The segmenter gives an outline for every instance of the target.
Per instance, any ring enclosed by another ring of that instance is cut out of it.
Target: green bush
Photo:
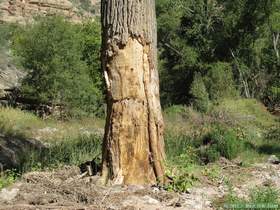
[[[27,75],[22,84],[22,92],[25,97],[35,100],[40,103],[57,104],[63,105],[67,114],[71,115],[87,115],[99,112],[103,101],[102,90],[99,88],[102,86],[99,63],[99,49],[101,44],[100,35],[100,27],[94,23],[88,23],[81,26],[73,24],[60,17],[55,16],[51,17],[39,18],[35,23],[28,25],[22,30],[15,34],[12,47],[15,55],[18,56],[22,65],[27,71]]]
[[[209,70],[206,76],[206,86],[211,100],[219,100],[225,98],[230,98],[236,96],[237,94],[234,84],[232,72],[232,68],[230,64],[222,62],[218,62],[211,65]]]
[[[199,156],[200,160],[204,163],[208,163],[217,161],[221,156],[221,155],[216,146],[211,146],[209,147],[201,147],[199,151]]]
[[[191,86],[191,92],[190,92],[193,98],[192,103],[194,108],[198,111],[203,112],[207,112],[209,107],[209,97],[204,83],[203,79],[200,74],[196,74],[194,78],[193,82]]]
[[[231,130],[218,127],[212,131],[204,137],[202,139],[202,143],[201,141],[202,146],[200,146],[199,155],[201,160],[206,163],[217,161],[219,157],[224,157],[231,160],[237,157],[239,153],[243,150],[243,141],[237,137],[237,134],[232,130]]]
[[[270,100],[266,101],[266,105],[270,106],[270,108],[272,108],[276,107],[276,108],[280,106],[280,83],[279,79],[280,75],[277,79],[277,76],[275,79],[276,81],[274,83],[270,84],[270,85],[267,89],[265,96]]]

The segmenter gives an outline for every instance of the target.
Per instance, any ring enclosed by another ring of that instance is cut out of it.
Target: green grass
[[[50,119],[51,120],[43,120],[31,113],[17,109],[0,107],[0,134],[10,137],[17,137],[18,140],[22,139],[35,138],[49,146],[46,149],[25,151],[19,158],[21,162],[20,167],[16,169],[16,170],[19,175],[15,176],[14,171],[5,171],[0,177],[0,189],[14,183],[17,177],[21,174],[30,171],[61,167],[63,165],[75,165],[77,166],[84,162],[93,160],[96,157],[100,159],[101,145],[101,135],[94,132],[103,129],[104,120],[100,119],[85,118],[80,120],[71,120],[63,122]],[[43,131],[47,128],[49,130],[55,129],[55,130],[48,132]]]
[[[217,112],[226,112],[232,119],[234,121],[241,126],[242,126],[249,129],[252,128],[259,129],[255,131],[260,131],[263,129],[267,129],[274,125],[275,125],[276,117],[275,117],[268,112],[265,106],[256,100],[254,99],[239,99],[235,100],[225,100],[223,101],[217,106],[213,109]]]
[[[52,142],[49,147],[40,151],[32,151],[26,152],[26,154],[21,157],[21,164],[20,171],[21,173],[29,171],[40,170],[48,168],[56,168],[65,165],[74,165],[79,166],[79,165],[88,161],[92,161],[94,159],[100,160],[101,156],[101,140],[100,136],[93,135],[89,136],[81,136],[77,138],[69,138],[55,142]]]
[[[15,182],[17,178],[20,175],[14,170],[7,170],[9,171],[5,171],[5,173],[1,173],[0,176],[0,191],[3,188],[7,187]]]
[[[266,162],[269,155],[273,154],[280,156],[279,138],[278,129],[280,124],[276,117],[270,114],[262,104],[252,99],[240,99],[236,100],[226,100],[214,107],[207,114],[202,114],[195,111],[192,108],[183,106],[174,106],[169,108],[164,111],[164,115],[167,128],[165,134],[165,139],[167,158],[167,174],[173,178],[173,182],[167,186],[167,190],[184,191],[191,186],[199,184],[201,175],[207,177],[207,179],[215,181],[221,174],[219,163],[216,163],[204,165],[204,161],[200,161],[204,154],[211,159],[216,160],[221,156],[231,159],[237,158],[241,162],[243,167],[249,167],[256,163]],[[202,150],[207,153],[201,153]]]
[[[12,108],[8,108],[0,107],[0,133],[1,133],[7,136],[16,136],[26,138],[34,138],[40,140],[44,142],[49,142],[67,139],[72,138],[78,138],[79,136],[84,134],[87,135],[92,132],[97,132],[104,128],[104,120],[97,118],[86,118],[75,120],[76,119],[71,119],[67,121],[58,121],[54,119],[43,120],[32,113]]]
[[[17,109],[0,107],[0,132],[5,135],[8,136],[14,136],[31,137],[32,131],[37,129],[42,128],[46,125],[45,122],[44,122],[33,114],[28,112],[22,111]]]
[[[231,144],[224,148],[227,144],[222,143],[235,138],[235,144],[238,139],[242,139],[243,147],[238,152],[237,156],[242,162],[244,166],[249,166],[253,163],[266,161],[268,156],[272,154],[280,156],[278,133],[277,129],[280,124],[262,105],[254,100],[239,100],[235,101],[227,100],[222,103],[205,114],[198,113],[189,107],[180,106],[172,107],[164,112],[165,121],[167,126],[165,134],[165,139],[167,159],[166,163],[167,167],[167,175],[173,178],[173,182],[166,186],[166,189],[176,191],[184,192],[192,186],[199,184],[202,175],[213,181],[217,180],[220,176],[221,171],[218,163],[209,164],[205,165],[201,158],[199,151],[201,146],[203,147],[203,140],[209,133],[213,133],[217,129],[217,125],[222,127],[225,131],[230,130],[230,133],[224,132],[218,134],[223,140],[219,148],[219,154],[227,154],[230,150],[222,151],[225,149],[233,149]],[[32,170],[39,170],[59,167],[63,165],[78,165],[84,162],[91,160],[96,156],[100,158],[102,140],[100,135],[93,135],[83,134],[83,130],[90,131],[98,129],[103,129],[104,124],[104,120],[100,119],[85,118],[80,120],[71,120],[64,122],[53,120],[43,120],[28,112],[10,108],[0,108],[0,133],[7,135],[17,135],[27,138],[39,138],[43,142],[49,145],[48,149],[40,151],[30,151],[25,153],[26,155],[22,157],[22,163],[20,168],[20,172],[24,172]],[[56,132],[41,132],[44,128],[56,129]],[[248,115],[250,119],[255,119],[252,121],[248,120]],[[11,176],[7,175],[4,180]]]
[[[92,135],[90,136],[81,136],[77,138],[69,138],[57,141],[51,142],[47,148],[39,150],[32,150],[26,151],[19,157],[20,161],[20,167],[15,169],[11,171],[9,170],[2,173],[2,176],[0,173],[0,189],[8,186],[12,184],[24,173],[32,171],[48,170],[51,169],[59,168],[65,165],[73,165],[78,166],[88,161],[95,159],[96,163],[100,165],[101,155],[101,137],[96,135]]]
[[[252,189],[248,198],[247,199],[238,197],[235,193],[231,192],[225,197],[221,200],[219,200],[215,202],[217,209],[232,209],[230,210],[238,209],[242,210],[251,209],[262,209],[266,210],[271,209],[278,209],[280,208],[279,195],[279,191],[276,189],[272,187],[259,187]]]

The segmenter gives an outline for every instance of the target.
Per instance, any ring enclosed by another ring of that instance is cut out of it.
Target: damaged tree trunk
[[[155,0],[102,0],[102,29],[103,33],[102,54],[102,65],[106,81],[107,89],[107,116],[103,146],[102,171],[102,181],[106,184],[154,184],[158,182],[164,183],[164,161],[165,157],[163,135],[163,122],[159,94],[159,80],[157,68],[156,31]]]

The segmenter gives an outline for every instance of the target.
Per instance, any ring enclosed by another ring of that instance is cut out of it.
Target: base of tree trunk
[[[164,180],[164,163],[163,122],[159,100],[158,79],[158,73],[151,61],[152,50],[150,46],[143,44],[138,40],[130,37],[127,43],[123,48],[114,47],[113,52],[114,55],[108,60],[105,75],[109,96],[108,103],[108,109],[103,150],[102,178],[104,183],[115,184],[155,184]]]

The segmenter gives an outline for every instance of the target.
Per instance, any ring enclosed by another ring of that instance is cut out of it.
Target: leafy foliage
[[[231,98],[237,95],[237,93],[235,89],[234,84],[232,73],[232,69],[230,65],[227,63],[218,62],[211,65],[206,77],[206,84],[209,93],[210,99],[215,100],[219,100],[227,98]]]
[[[208,93],[205,86],[204,82],[202,78],[199,74],[196,74],[193,82],[191,87],[191,91],[190,92],[193,98],[192,103],[195,109],[202,112],[207,112],[209,107],[209,98]]]
[[[5,171],[5,173],[1,173],[0,176],[0,191],[3,188],[7,187],[15,182],[17,178],[20,175],[14,170],[9,170]]]
[[[245,97],[252,97],[263,100],[267,104],[274,107],[279,105],[279,56],[279,33],[279,0],[260,0],[256,1],[244,0],[208,1],[198,0],[183,1],[161,0],[157,2],[160,62],[161,86],[161,94],[163,105],[168,106],[171,104],[190,104],[192,101],[192,85],[198,72],[204,79],[210,99],[215,100],[222,98],[235,96],[240,94]]]
[[[202,139],[203,143],[201,147],[200,148],[200,156],[202,161],[206,163],[211,162],[217,161],[219,157],[224,157],[231,160],[232,159],[237,157],[238,155],[242,150],[243,144],[242,140],[238,138],[235,132],[231,130],[218,127],[212,131]]]
[[[27,75],[23,82],[22,89],[23,94],[27,97],[35,100],[41,103],[49,103],[53,105],[57,104],[62,105],[66,108],[68,114],[75,115],[83,115],[83,113],[98,113],[102,103],[101,77],[99,72],[98,59],[97,60],[100,44],[100,31],[99,26],[93,23],[87,23],[82,26],[75,25],[67,21],[60,17],[56,17],[40,18],[36,23],[27,26],[13,37],[13,51],[20,59],[22,65],[27,71]]]

